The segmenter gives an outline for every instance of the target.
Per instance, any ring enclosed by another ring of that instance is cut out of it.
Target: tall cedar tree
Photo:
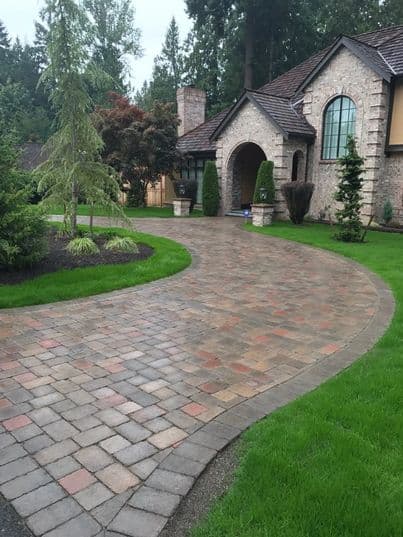
[[[361,192],[363,184],[364,163],[364,159],[360,157],[357,151],[355,139],[350,136],[346,144],[347,154],[339,159],[340,167],[340,180],[335,197],[336,201],[342,203],[343,207],[336,211],[336,216],[340,226],[340,229],[335,236],[339,240],[346,242],[360,242],[362,239],[362,225],[360,217],[360,213],[362,206],[362,199]]]
[[[182,85],[183,74],[184,68],[182,47],[180,41],[179,29],[175,19],[176,18],[172,18],[166,34],[161,53],[155,58],[152,77],[150,83],[145,82],[141,90],[136,95],[136,103],[142,108],[146,110],[150,110],[154,101],[167,102],[175,103],[177,89]]]
[[[146,193],[148,185],[159,180],[162,175],[172,173],[176,166],[179,158],[176,148],[178,119],[171,104],[160,103],[156,102],[149,112],[145,112],[136,106],[130,103],[129,99],[118,94],[110,93],[110,108],[97,108],[97,128],[104,142],[103,160],[121,174],[122,182],[130,184],[129,201],[133,206],[144,206],[146,202]]]
[[[219,182],[217,168],[215,162],[211,161],[207,161],[205,167],[203,181],[203,185],[202,202],[203,212],[205,216],[217,216],[220,205]]]
[[[47,0],[43,13],[49,27],[48,44],[49,66],[43,76],[43,81],[50,89],[51,100],[56,112],[57,130],[44,147],[49,156],[47,161],[39,168],[41,179],[39,185],[44,192],[48,203],[62,204],[65,208],[65,224],[70,223],[70,231],[73,236],[77,234],[77,205],[80,197],[92,205],[96,204],[112,207],[116,207],[113,201],[118,193],[118,184],[111,172],[112,170],[101,162],[100,153],[103,147],[102,140],[93,124],[91,116],[91,102],[83,82],[83,78],[89,63],[89,44],[92,37],[91,26],[85,13],[74,0]]]

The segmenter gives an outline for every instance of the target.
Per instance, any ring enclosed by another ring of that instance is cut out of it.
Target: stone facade
[[[281,132],[254,104],[247,102],[223,131],[217,141],[216,150],[217,167],[221,180],[221,213],[224,214],[233,208],[234,198],[234,185],[239,188],[234,167],[237,154],[247,144],[255,144],[264,152],[266,159],[274,162],[274,174],[276,186],[276,218],[282,218],[286,216],[285,204],[280,190],[282,182],[291,181],[292,161],[295,151],[301,151],[305,157],[307,153],[307,143],[303,140],[285,140]]]
[[[338,165],[336,161],[321,161],[323,116],[326,106],[331,100],[339,95],[346,95],[352,99],[356,107],[356,136],[359,152],[365,159],[366,174],[363,191],[364,203],[362,213],[366,218],[377,213],[377,187],[384,172],[385,166],[385,146],[388,110],[388,90],[383,80],[352,53],[344,48],[339,51],[304,91],[304,102],[303,113],[312,126],[317,130],[317,136],[311,156],[309,168],[309,179],[313,181],[315,185],[311,206],[311,214],[314,218],[318,218],[321,211],[330,206],[330,211],[334,212],[336,205],[334,197],[338,181]]]

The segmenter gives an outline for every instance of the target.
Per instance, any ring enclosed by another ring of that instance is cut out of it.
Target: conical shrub
[[[206,161],[203,179],[203,191],[202,200],[203,212],[205,216],[217,216],[219,209],[220,205],[219,182],[217,170],[215,163],[211,161]]]
[[[263,161],[260,166],[258,171],[254,195],[253,204],[266,203],[271,205],[275,203],[275,186],[273,174],[274,168],[274,163],[271,161]],[[265,188],[267,192],[267,196],[266,199],[263,199],[260,189]]]

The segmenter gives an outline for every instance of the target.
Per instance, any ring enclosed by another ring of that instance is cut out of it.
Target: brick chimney
[[[179,88],[177,92],[177,97],[178,115],[181,123],[178,128],[178,136],[181,136],[205,122],[206,100],[206,92],[193,86],[186,86],[188,87]]]

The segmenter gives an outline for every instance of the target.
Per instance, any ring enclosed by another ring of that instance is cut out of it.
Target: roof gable
[[[344,36],[340,36],[334,44],[321,59],[316,66],[297,88],[296,92],[302,92],[310,83],[327,65],[332,58],[343,48],[347,49],[361,60],[366,65],[388,82],[390,82],[393,72],[391,68],[386,63],[376,48],[351,38]]]
[[[248,102],[252,103],[270,122],[274,124],[286,140],[291,136],[296,136],[308,138],[315,138],[315,131],[305,118],[296,111],[289,100],[275,96],[256,91],[246,90],[239,100],[235,104],[214,131],[211,136],[211,140],[216,140],[236,115],[241,108]]]

